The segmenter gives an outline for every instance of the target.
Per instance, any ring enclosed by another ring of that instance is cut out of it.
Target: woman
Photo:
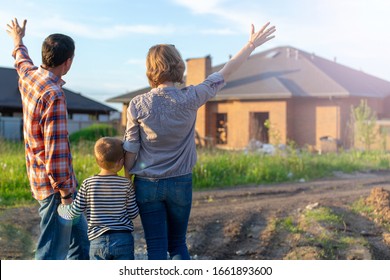
[[[185,65],[181,55],[173,45],[156,45],[150,48],[146,61],[148,81],[152,88],[150,92],[137,96],[130,101],[127,113],[127,126],[124,139],[125,159],[125,171],[135,175],[134,181],[141,220],[144,230],[148,254],[148,259],[167,259],[167,251],[171,259],[190,259],[186,242],[186,235],[192,200],[192,169],[196,162],[195,133],[195,125],[197,110],[218,92],[224,85],[229,76],[246,60],[255,48],[274,38],[275,27],[270,27],[268,22],[256,33],[252,24],[249,40],[241,50],[219,71],[210,75],[205,81],[200,84],[179,89],[175,87],[175,83],[182,83]]]

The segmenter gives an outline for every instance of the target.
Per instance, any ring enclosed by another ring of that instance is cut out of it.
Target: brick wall
[[[186,85],[195,85],[203,82],[208,75],[211,74],[211,60],[210,56],[206,56],[208,57],[189,59],[187,61],[187,66]],[[197,113],[197,117],[196,128],[195,128],[200,137],[203,138],[207,136],[206,127],[206,116],[208,108],[208,103],[200,108]]]
[[[222,148],[233,149],[241,149],[247,147],[250,140],[250,113],[259,112],[265,112],[269,113],[269,118],[272,126],[276,128],[280,134],[280,139],[281,143],[286,143],[287,135],[287,103],[284,99],[280,101],[236,101],[214,102],[208,102],[209,108],[207,116],[207,120],[216,120],[215,115],[218,113],[227,113],[227,120],[228,140],[226,145],[221,145]],[[216,135],[216,123],[207,123],[209,135],[215,139]]]

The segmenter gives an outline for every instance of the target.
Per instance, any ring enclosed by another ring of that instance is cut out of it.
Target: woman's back
[[[223,77],[218,74],[212,74],[202,83],[196,86],[191,86],[181,89],[173,87],[155,88],[149,92],[138,96],[131,100],[128,111],[128,124],[125,138],[131,138],[135,140],[131,141],[134,146],[139,145],[138,157],[134,167],[132,168],[131,173],[144,177],[163,178],[184,175],[192,172],[192,169],[196,162],[195,133],[195,126],[197,110],[201,106],[208,100],[215,95],[218,90],[224,85]],[[131,145],[126,142],[127,146]]]

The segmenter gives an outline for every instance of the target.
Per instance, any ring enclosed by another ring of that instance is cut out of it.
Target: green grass
[[[374,207],[365,203],[364,198],[361,198],[359,199],[353,203],[352,202],[351,208],[352,212],[359,214],[363,214],[368,215],[373,212],[374,208]]]
[[[304,216],[304,223],[308,225],[315,224],[322,224],[322,230],[317,234],[309,238],[308,239],[309,244],[312,244],[320,248],[321,248],[320,254],[322,259],[334,259],[338,255],[338,251],[344,249],[349,245],[344,241],[346,240],[340,241],[341,235],[339,231],[334,229],[334,227],[342,228],[343,222],[343,217],[333,212],[332,209],[325,207],[320,207],[311,210],[305,211]]]
[[[297,181],[301,179],[309,180],[332,176],[334,171],[339,171],[347,173],[358,171],[389,169],[390,155],[382,152],[345,152],[337,154],[331,154],[319,155],[306,152],[291,152],[286,154],[280,153],[274,156],[264,155],[256,153],[247,153],[239,151],[199,150],[197,163],[193,170],[194,186],[195,190],[226,187],[251,184],[262,184],[291,181]],[[0,206],[11,206],[32,201],[28,180],[26,174],[24,150],[23,144],[4,141],[0,141]],[[71,145],[75,174],[80,183],[86,178],[98,172],[98,169],[93,156],[93,147],[95,140],[101,136],[101,127],[96,127],[80,134],[85,135],[72,138]],[[90,140],[79,140],[88,138]]]
[[[372,152],[368,153],[360,152],[345,152],[338,154],[328,154],[322,155],[312,154],[305,152],[300,153],[282,154],[271,156],[254,153],[250,153],[210,150],[212,151],[200,151],[198,157],[198,162],[194,169],[194,181],[195,189],[212,188],[248,184],[258,184],[291,181],[296,181],[302,179],[308,180],[332,176],[334,171],[338,171],[349,173],[356,171],[361,171],[387,169],[390,159],[390,155],[382,152]]]
[[[308,222],[312,221],[319,222],[324,222],[329,225],[335,226],[340,225],[342,225],[343,219],[339,216],[335,214],[332,210],[326,207],[320,207],[306,212],[305,214],[305,218]]]
[[[72,134],[71,134],[69,138],[72,143],[77,143],[85,141],[90,141],[94,142],[101,137],[108,136],[117,136],[118,134],[117,130],[110,125],[106,124],[94,124]]]
[[[280,227],[290,233],[303,233],[303,231],[296,222],[295,222],[293,217],[289,216],[287,217],[286,217],[277,221],[277,227]]]

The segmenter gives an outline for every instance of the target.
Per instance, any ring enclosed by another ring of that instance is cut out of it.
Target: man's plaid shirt
[[[15,66],[19,76],[19,88],[21,95],[23,110],[23,125],[26,159],[26,166],[33,196],[38,200],[42,200],[56,192],[61,188],[68,188],[74,193],[77,184],[72,165],[72,160],[68,136],[66,99],[62,87],[65,82],[50,72],[42,68],[34,66],[28,54],[28,50],[23,44],[14,49],[13,56],[15,59]]]

